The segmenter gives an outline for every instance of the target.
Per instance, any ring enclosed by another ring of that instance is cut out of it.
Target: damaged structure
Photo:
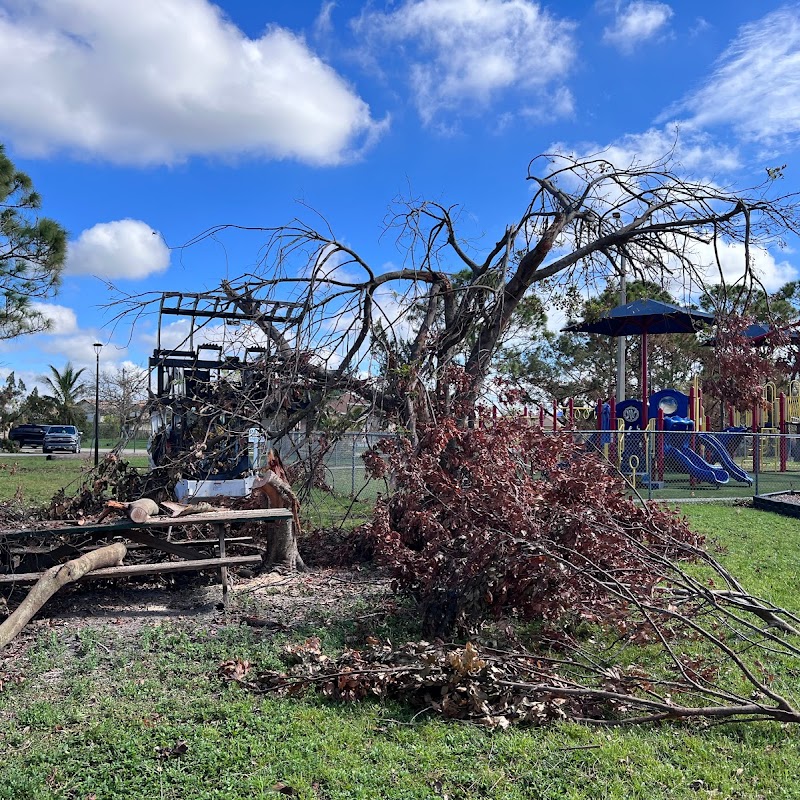
[[[164,467],[178,476],[173,491],[181,503],[217,495],[240,497],[250,495],[258,469],[270,466],[267,462],[271,443],[285,432],[288,419],[309,402],[309,390],[302,378],[289,368],[263,331],[263,324],[291,325],[299,307],[297,303],[273,301],[256,315],[241,308],[237,302],[218,293],[191,293],[165,292],[159,307],[156,348],[149,360],[150,378],[148,411],[151,429],[149,452],[152,468]]]

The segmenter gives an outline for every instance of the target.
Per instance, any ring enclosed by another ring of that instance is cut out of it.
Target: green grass
[[[93,466],[92,454],[84,450],[78,457],[56,457],[50,460],[43,456],[17,456],[10,454],[0,456],[0,501],[12,498],[19,492],[24,502],[33,505],[47,504],[59,488],[66,488],[68,494],[74,493]],[[147,458],[135,456],[128,459],[135,467],[146,468]]]
[[[800,612],[800,597],[797,592],[797,579],[800,574],[800,526],[796,519],[741,506],[717,504],[685,504],[680,508],[693,529],[707,536],[707,545],[715,556],[733,573],[748,590],[771,601],[777,605]]]
[[[132,439],[127,441],[124,446],[126,450],[133,450],[146,455],[147,451],[148,442],[147,438],[142,438],[138,439]],[[101,435],[99,439],[99,447],[102,448],[112,449],[118,445],[119,439],[115,437],[104,437]],[[93,447],[94,440],[92,436],[89,442],[84,440],[83,447],[89,449]]]
[[[221,627],[192,634],[175,627],[147,627],[133,643],[108,630],[44,638],[27,659],[27,682],[0,693],[0,798],[139,798],[229,798],[280,797],[269,790],[280,784],[293,787],[301,798],[607,798],[794,797],[800,742],[796,732],[772,725],[704,730],[676,726],[628,731],[600,731],[562,723],[552,728],[491,733],[473,726],[432,720],[414,721],[405,709],[373,703],[336,707],[315,699],[289,701],[248,695],[237,687],[221,685],[213,674],[220,660],[234,655],[273,666],[276,643],[246,629]],[[185,741],[185,754],[162,758],[157,749],[169,750]]]
[[[240,799],[281,797],[273,788],[292,787],[300,798],[509,798],[785,798],[800,797],[800,730],[772,724],[709,727],[681,725],[609,731],[564,724],[542,729],[489,732],[471,725],[417,718],[404,708],[374,702],[334,707],[314,697],[292,701],[251,695],[218,681],[214,674],[219,661],[237,656],[273,668],[285,635],[272,636],[244,627],[217,625],[204,628],[149,626],[127,639],[115,627],[43,630],[27,656],[0,666],[0,671],[21,670],[27,679],[21,685],[7,684],[0,696],[0,799],[47,798],[212,798]],[[687,505],[682,508],[696,529],[706,534],[721,560],[738,574],[748,589],[800,610],[796,587],[800,564],[800,531],[795,520],[733,506]],[[357,634],[356,623],[325,624],[321,619],[295,638],[317,631],[327,649],[334,651]],[[398,639],[411,633],[390,619],[386,624],[375,623],[377,634]],[[185,742],[185,753],[163,758],[178,742]]]

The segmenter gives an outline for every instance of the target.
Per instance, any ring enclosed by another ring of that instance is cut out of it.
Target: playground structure
[[[737,413],[729,408],[726,415],[725,398],[720,398],[720,430],[714,431],[704,406],[702,389],[696,376],[687,394],[670,388],[651,394],[648,389],[647,335],[673,333],[693,333],[716,322],[714,314],[644,299],[614,307],[595,320],[589,319],[564,327],[565,332],[598,334],[611,337],[641,336],[640,399],[598,401],[593,413],[594,431],[586,440],[587,445],[601,451],[632,483],[647,486],[650,492],[678,476],[687,475],[690,489],[709,484],[717,488],[732,484],[758,487],[758,475],[771,466],[776,475],[800,474],[790,468],[790,457],[795,460],[800,431],[800,382],[794,380],[785,392],[779,392],[772,382],[764,386],[759,399],[747,413]],[[553,428],[564,427],[577,433],[581,407],[569,400],[559,416],[554,405],[550,420]],[[751,326],[747,333],[755,347],[772,334],[770,326]],[[544,428],[545,415],[540,408],[539,421]],[[795,330],[789,338],[800,339]]]
[[[800,381],[793,381],[782,391],[771,382],[762,387],[761,401],[744,414],[727,407],[713,417],[724,419],[726,425],[715,428],[706,410],[703,393],[696,378],[687,393],[669,388],[652,394],[647,405],[647,422],[644,426],[641,399],[627,399],[618,405],[613,397],[590,404],[573,399],[548,402],[532,409],[523,407],[519,413],[544,430],[570,433],[588,449],[598,451],[636,487],[650,492],[674,489],[680,492],[724,488],[734,494],[749,494],[756,490],[760,475],[763,489],[800,488]],[[494,408],[491,416],[496,417],[500,412]]]

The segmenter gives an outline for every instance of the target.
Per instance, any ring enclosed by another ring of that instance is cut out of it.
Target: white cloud
[[[169,266],[170,252],[161,235],[144,222],[130,219],[124,219],[111,222],[97,224],[81,233],[78,239],[69,243],[65,273],[72,275],[90,275],[111,279],[140,279],[152,274],[162,272]]]
[[[737,169],[742,165],[736,147],[718,142],[710,134],[688,126],[682,127],[672,123],[659,128],[654,127],[640,133],[624,135],[607,146],[590,143],[581,144],[576,151],[585,155],[598,154],[621,169],[635,164],[642,166],[659,163],[669,156],[670,167],[676,171],[709,175],[720,172],[727,173]],[[556,144],[554,152],[566,152],[564,144]]]
[[[88,380],[90,375],[93,380],[96,362],[96,354],[94,348],[94,343],[98,342],[105,343],[105,338],[89,331],[76,330],[72,335],[65,335],[43,337],[37,344],[41,351],[61,358],[58,359],[50,358],[44,363],[51,364],[60,369],[60,364],[70,362],[78,368],[85,368],[84,380]],[[127,357],[127,348],[106,343],[100,353],[100,366],[101,370],[110,364]]]
[[[703,86],[668,113],[688,113],[691,124],[707,128],[714,125],[730,125],[743,140],[769,145],[796,138],[800,132],[800,7],[790,6],[771,13],[759,21],[743,26],[736,39],[722,55],[713,74]]]
[[[475,112],[483,110],[500,93],[512,90],[538,98],[556,95],[561,109],[572,108],[565,100],[564,81],[575,59],[576,46],[572,36],[575,23],[554,17],[533,0],[406,0],[390,13],[367,12],[355,24],[356,31],[366,37],[377,57],[392,43],[405,48],[403,63],[407,67],[418,110],[424,122],[430,124],[442,112]]]
[[[0,132],[23,155],[45,155],[61,149],[85,156],[96,156],[121,164],[176,163],[193,156],[246,154],[270,158],[293,158],[313,164],[334,164],[351,157],[386,127],[372,119],[369,107],[333,69],[316,56],[302,38],[283,28],[270,25],[258,39],[249,39],[206,0],[0,0],[0,73],[15,77],[0,84]]]
[[[673,14],[671,7],[664,3],[647,0],[635,0],[620,9],[617,14],[614,25],[605,29],[603,35],[603,40],[608,43],[627,53],[632,52],[638,45],[652,38],[663,30]]]
[[[800,278],[800,270],[786,260],[777,261],[773,254],[762,248],[751,247],[750,253],[752,269],[755,275],[762,284],[767,292],[774,292],[786,283]],[[744,273],[745,255],[744,245],[738,242],[734,243],[724,243],[718,248],[721,268],[726,284],[732,284],[741,279]],[[717,269],[708,267],[708,277],[717,283],[719,274]],[[709,247],[708,257],[705,263],[711,264],[713,258]]]
[[[41,314],[50,321],[51,325],[47,333],[53,335],[61,335],[72,334],[78,330],[78,325],[76,312],[71,308],[55,304],[37,303],[32,303],[33,309]]]

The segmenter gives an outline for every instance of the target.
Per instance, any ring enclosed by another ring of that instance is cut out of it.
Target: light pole
[[[102,343],[97,342],[93,345],[96,355],[96,371],[95,394],[94,436],[94,466],[97,467],[99,463],[99,362],[100,352],[102,348]]]

